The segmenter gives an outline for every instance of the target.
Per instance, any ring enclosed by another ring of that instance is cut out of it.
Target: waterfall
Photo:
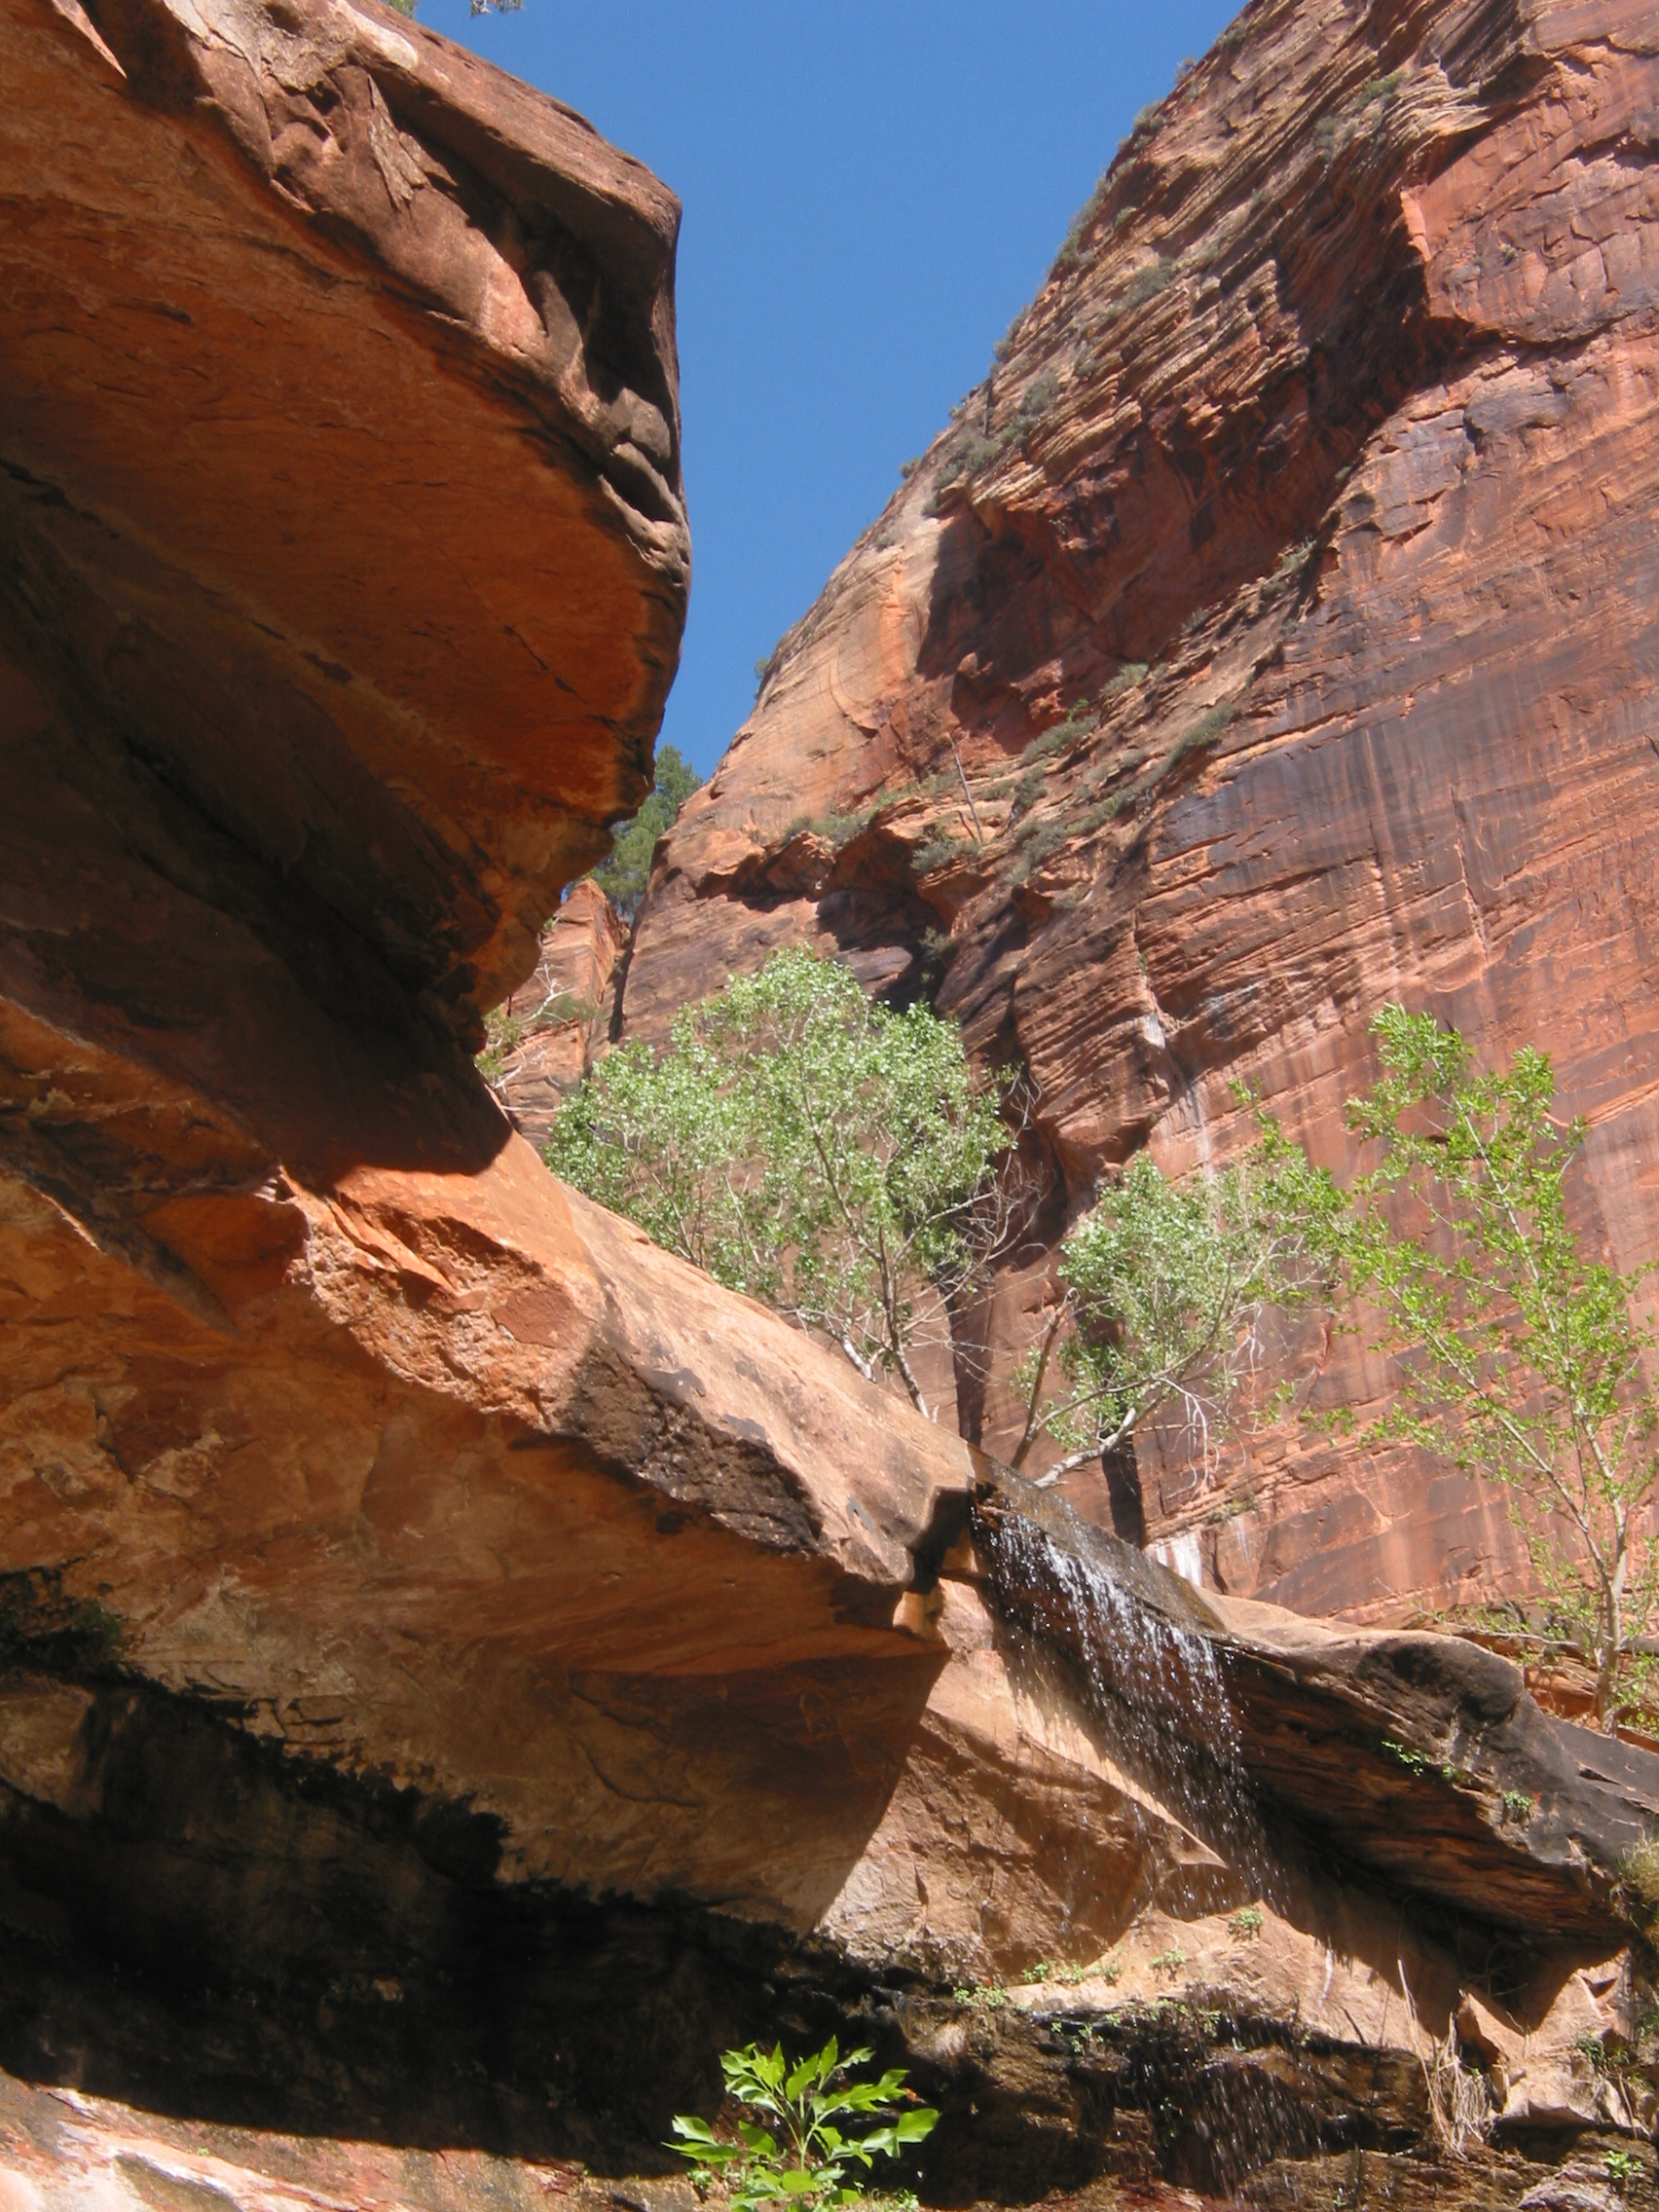
[[[1277,1885],[1247,1778],[1241,1730],[1226,1674],[1227,1635],[1187,1582],[1025,1484],[998,1479],[976,1514],[976,1538],[999,1611],[1068,1665],[1111,1757],[1162,1799],[1191,1830],[1269,1896]]]

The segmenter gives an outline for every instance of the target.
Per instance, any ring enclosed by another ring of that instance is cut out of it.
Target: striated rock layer
[[[866,2032],[941,2101],[922,2181],[936,2202],[1238,2180],[1287,2161],[1317,2194],[1336,2157],[1413,2153],[1414,2187],[1438,2172],[1428,2073],[1454,2030],[1481,2056],[1493,2201],[1651,2125],[1649,1981],[1622,1866],[1659,1812],[1655,1761],[1587,1746],[1539,1715],[1513,1668],[1444,1639],[1321,1638],[1271,1611],[1213,1607],[918,1419],[775,1315],[729,1296],[550,1179],[471,1063],[487,1012],[528,986],[528,1023],[602,997],[614,949],[582,893],[535,979],[546,914],[641,791],[685,604],[672,323],[673,201],[578,120],[372,5],[0,0],[0,261],[9,299],[0,350],[0,2194],[10,2203],[525,2203],[581,2191],[568,2164],[654,2161],[674,2109],[714,2110],[719,2048],[754,2035]],[[949,526],[905,525],[937,548],[977,530],[968,488]]]
[[[1035,1080],[1052,1197],[1032,1264],[1005,1277],[983,1321],[992,1373],[969,1424],[995,1451],[1018,1434],[1008,1377],[1053,1293],[1046,1253],[1111,1166],[1145,1142],[1174,1170],[1244,1141],[1240,1082],[1346,1174],[1341,1102],[1371,1080],[1366,1021],[1386,998],[1431,1007],[1493,1058],[1532,1040],[1554,1054],[1564,1108],[1591,1124],[1581,1225],[1622,1266],[1656,1251],[1652,846],[1659,827],[1659,27],[1642,0],[1426,0],[1384,8],[1258,0],[1126,143],[999,359],[771,659],[754,714],[666,842],[625,972],[626,1033],[659,1035],[674,1006],[790,940],[839,950],[875,989],[931,993],[988,1063],[1019,1058]],[[1198,1472],[1181,1445],[1142,1450],[1133,1523],[1213,1588],[1363,1619],[1480,1594],[1519,1564],[1500,1504],[1404,1453],[1340,1456],[1282,1431]],[[1310,1347],[1316,1402],[1376,1405],[1387,1376],[1347,1343]],[[1099,1520],[1114,1511],[1099,1475],[1078,1475],[1068,1493]]]

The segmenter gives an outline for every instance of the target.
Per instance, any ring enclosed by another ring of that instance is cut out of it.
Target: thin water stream
[[[1030,1502],[1001,1485],[976,1511],[975,1538],[998,1611],[1066,1664],[1108,1755],[1269,1901],[1282,1886],[1280,1854],[1270,1847],[1246,1769],[1242,1732],[1226,1675],[1227,1635],[1194,1593],[1127,1546],[1082,1522],[1060,1503],[1034,1493]]]

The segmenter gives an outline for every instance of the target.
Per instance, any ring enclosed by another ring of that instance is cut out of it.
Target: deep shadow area
[[[1163,2016],[1128,2014],[1103,2038],[1088,2024],[977,2011],[961,1994],[893,1970],[878,1980],[823,1945],[682,1900],[586,1898],[553,1884],[502,1880],[498,1824],[467,1806],[348,1777],[248,1733],[232,1714],[125,1678],[105,1659],[96,1620],[79,1614],[32,1647],[80,1681],[0,1676],[0,1694],[84,1697],[77,1773],[58,1805],[0,1786],[0,2067],[27,2083],[74,2087],[177,2120],[419,2149],[470,2148],[532,2160],[577,2158],[603,2176],[675,2171],[663,2145],[675,2111],[718,2112],[720,2050],[757,2038],[798,2054],[836,2033],[844,2049],[870,2045],[880,2065],[903,2065],[942,2118],[912,2180],[930,2204],[1021,2203],[1110,2172],[1212,2171],[1157,2113],[1197,2111],[1214,2049]],[[1321,2144],[1348,2140],[1331,2093],[1312,2098],[1292,2134]],[[1276,2027],[1243,2028],[1246,2050],[1276,2048]]]
[[[584,1897],[555,1884],[504,1879],[499,1824],[467,1804],[342,1773],[250,1732],[252,1715],[135,1682],[120,1667],[95,1606],[66,1607],[35,1582],[11,1591],[9,1658],[52,1671],[0,1675],[12,1744],[29,1745],[21,1709],[73,1719],[73,1755],[0,1788],[0,2067],[28,2083],[72,2086],[177,2120],[419,2149],[471,2148],[530,2160],[577,2158],[602,2177],[674,2170],[663,2145],[674,2112],[718,2113],[720,2050],[757,2038],[798,2054],[832,2034],[910,2075],[941,2119],[915,2167],[897,2177],[935,2206],[1025,2202],[1112,2174],[1228,2190],[1265,2161],[1368,2150],[1419,2154],[1427,2127],[1420,2068],[1405,2053],[1325,2043],[1287,2020],[1164,2002],[1081,2009],[1065,1995],[1028,2014],[995,1991],[954,1990],[897,1968],[862,1972],[829,1946],[677,1898]]]
[[[688,1903],[586,1898],[554,1885],[500,1880],[498,1824],[466,1806],[350,1779],[318,1761],[294,1758],[194,1700],[109,1678],[94,1689],[81,1723],[82,1774],[61,1807],[0,1787],[0,2065],[25,2081],[71,2085],[178,2118],[426,2147],[464,2145],[526,2157],[578,2157],[606,2171],[668,2169],[660,2145],[675,2110],[714,2111],[720,2097],[718,2051],[764,2033],[796,2044],[832,2027],[871,1992],[828,1949]]]

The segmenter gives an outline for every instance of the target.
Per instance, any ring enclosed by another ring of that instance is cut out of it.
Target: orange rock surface
[[[755,712],[667,841],[626,971],[626,1033],[660,1035],[673,1006],[790,940],[840,951],[874,987],[930,992],[987,1063],[1020,1059],[1034,1079],[1052,1200],[1041,1230],[1050,1249],[1112,1165],[1145,1142],[1171,1170],[1227,1155],[1251,1133],[1234,1089],[1243,1083],[1340,1173],[1352,1167],[1340,1106],[1372,1079],[1368,1017],[1394,997],[1457,1023],[1489,1060],[1533,1041],[1555,1056],[1562,1107],[1590,1121],[1581,1226],[1623,1267],[1657,1251],[1653,841],[1659,830],[1659,31],[1643,0],[1522,7],[1509,0],[1440,0],[1376,11],[1288,0],[1252,7],[1127,141],[997,362],[772,657]],[[1141,1451],[1138,1513],[1152,1541],[1213,1588],[1367,1619],[1488,1593],[1520,1566],[1501,1502],[1406,1454],[1341,1455],[1279,1431],[1201,1471],[1178,1446]],[[969,1425],[997,1451],[1019,1433],[1009,1375],[1055,1291],[1046,1260],[1002,1280],[984,1321],[992,1375]],[[1387,1374],[1347,1344],[1306,1346],[1320,1402],[1376,1407]],[[1067,1493],[1102,1521],[1114,1510],[1101,1479],[1081,1473]]]
[[[837,1356],[698,1276],[551,1181],[470,1064],[484,1009],[529,978],[557,892],[639,794],[684,608],[671,291],[675,203],[575,118],[390,16],[335,5],[197,17],[155,3],[99,16],[9,0],[0,34],[16,94],[0,127],[0,263],[17,312],[0,339],[5,421],[0,983],[0,1610],[16,1680],[2,1729],[22,1939],[123,1893],[125,1773],[165,1709],[104,1700],[107,1669],[361,1789],[408,1793],[488,1835],[494,1878],[575,1894],[676,1897],[885,1957],[993,1957],[1069,1920],[1105,1936],[1188,1837],[1140,1810],[1072,1719],[1016,1710],[986,1620],[942,1637],[924,1567],[964,1526],[973,1471],[958,1438],[893,1413]],[[134,1886],[117,1960],[178,1953],[181,1892]],[[1083,1885],[1039,1841],[1093,1820],[1108,1844]],[[203,1862],[193,1880],[219,1945],[254,1939]],[[237,1826],[208,1787],[168,1850]],[[922,1877],[975,1804],[975,1843],[948,1883]]]
[[[538,1149],[545,1144],[564,1097],[608,1047],[618,969],[626,944],[626,929],[607,897],[590,877],[573,885],[542,934],[537,965],[528,983],[510,995],[501,1011],[501,1042],[483,1065],[517,1128]]]

